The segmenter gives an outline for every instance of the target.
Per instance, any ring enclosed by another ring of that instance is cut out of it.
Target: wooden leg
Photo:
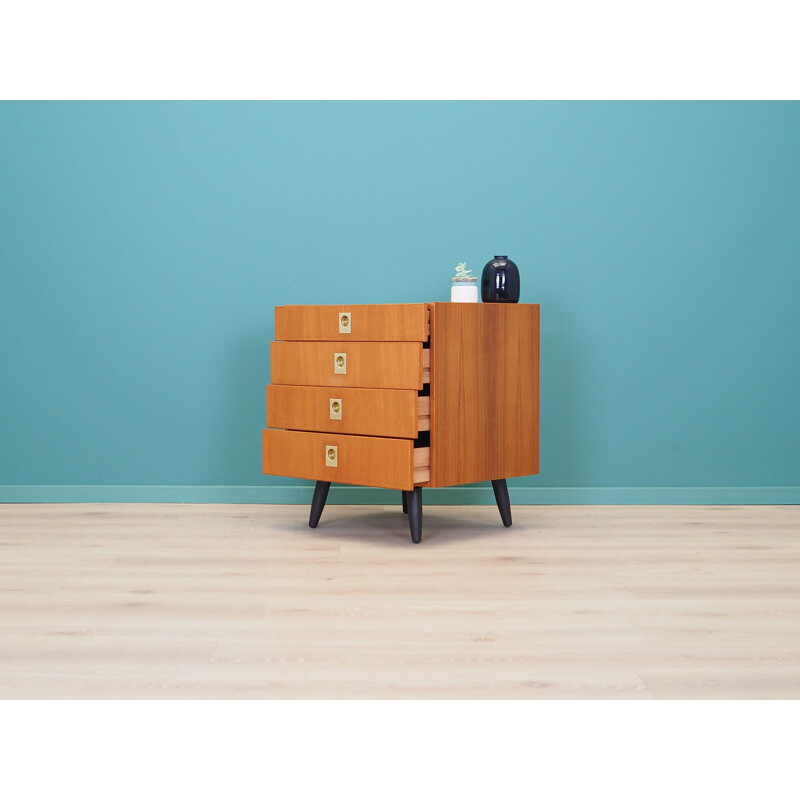
[[[411,537],[413,543],[420,543],[422,531],[422,487],[416,486],[414,490],[406,493]]]
[[[401,491],[402,497],[402,502],[403,512],[404,514],[408,514],[408,510],[407,495],[406,491]]]
[[[512,524],[512,520],[510,502],[505,478],[500,480],[493,480],[492,484],[497,504],[504,527],[510,527]]]
[[[309,519],[309,526],[316,529],[324,507],[330,486],[330,482],[321,481],[317,481],[316,484],[312,501]]]

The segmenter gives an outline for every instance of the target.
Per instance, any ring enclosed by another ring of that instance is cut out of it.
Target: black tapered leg
[[[331,483],[317,480],[312,501],[309,519],[309,527],[316,528],[320,519],[326,500]]]
[[[408,510],[407,495],[406,491],[401,491],[402,497],[402,502],[403,512],[404,514],[408,514]]]
[[[502,521],[505,527],[510,527],[512,524],[512,520],[510,502],[505,478],[500,480],[493,480],[492,484],[497,504]]]
[[[416,486],[414,490],[406,493],[410,529],[412,542],[417,543],[421,543],[422,525],[422,487]]]

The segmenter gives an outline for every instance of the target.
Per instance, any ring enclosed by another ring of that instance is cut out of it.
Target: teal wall
[[[153,500],[308,501],[309,483],[261,475],[259,452],[274,305],[288,303],[369,303],[447,300],[452,269],[460,259],[477,271],[496,252],[508,253],[522,268],[522,301],[541,303],[542,335],[541,475],[511,482],[514,502],[800,502],[800,103],[336,103],[114,103],[0,103],[0,500]],[[488,502],[492,494],[485,488],[430,491],[430,502]],[[383,501],[391,496],[378,490],[340,489],[333,501]]]

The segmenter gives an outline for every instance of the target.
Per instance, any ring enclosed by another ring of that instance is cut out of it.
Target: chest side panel
[[[503,304],[433,303],[431,309],[431,486],[446,486],[500,479],[539,473],[539,306],[535,304]]]

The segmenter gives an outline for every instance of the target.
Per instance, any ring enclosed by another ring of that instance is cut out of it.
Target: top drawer
[[[429,339],[428,314],[428,304],[339,305],[322,306],[300,305],[276,306],[275,311],[275,339],[287,341],[392,341],[423,342]]]

